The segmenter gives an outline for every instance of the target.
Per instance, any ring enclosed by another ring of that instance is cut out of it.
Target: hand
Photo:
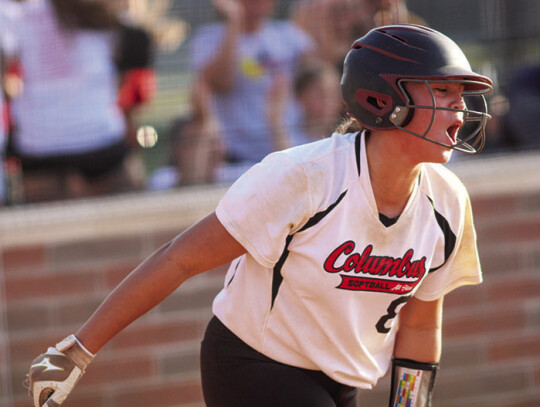
[[[46,353],[40,355],[33,361],[27,376],[29,396],[33,398],[34,407],[56,407],[62,404],[78,382],[84,373],[85,369],[94,357],[73,335],[58,344],[54,347],[49,347]]]
[[[213,0],[213,3],[219,13],[223,15],[228,21],[240,23],[244,13],[244,7],[240,4],[238,0]]]

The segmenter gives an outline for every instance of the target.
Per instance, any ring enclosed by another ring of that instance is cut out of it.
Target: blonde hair
[[[349,116],[347,116],[339,123],[335,130],[336,133],[340,134],[344,134],[358,132],[363,130],[363,128],[357,120]]]

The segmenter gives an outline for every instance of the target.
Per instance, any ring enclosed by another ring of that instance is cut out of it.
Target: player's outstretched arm
[[[110,294],[73,337],[69,337],[34,360],[28,376],[30,397],[34,397],[34,407],[43,406],[51,407],[60,405],[72,390],[97,352],[111,339],[129,324],[160,303],[188,278],[226,263],[243,254],[245,250],[225,229],[214,214],[211,214],[156,251],[125,278]]]
[[[441,352],[442,314],[443,297],[435,301],[422,301],[412,297],[400,312],[399,328],[396,338],[392,368],[392,379],[389,406],[393,407],[397,405],[409,405],[413,407],[430,407],[433,387]]]

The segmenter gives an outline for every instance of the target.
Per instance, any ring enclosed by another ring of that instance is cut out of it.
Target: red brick
[[[508,219],[504,217],[501,218],[502,220],[498,222],[491,222],[480,227],[478,227],[478,236],[480,240],[485,236],[498,245],[507,244],[516,244],[521,242],[528,243],[535,241],[540,241],[540,217],[536,216],[534,217],[521,217]]]
[[[537,357],[540,358],[540,333],[528,336],[515,336],[503,341],[498,341],[489,345],[488,349],[488,353],[491,360],[496,362],[518,358],[533,358]]]
[[[8,300],[30,300],[40,298],[54,298],[60,296],[69,296],[75,294],[88,292],[93,290],[95,286],[96,274],[92,272],[87,272],[83,273],[59,273],[47,275],[31,276],[27,276],[19,278],[8,278],[5,283],[6,287],[6,296]]]
[[[481,265],[485,276],[503,273],[513,273],[520,270],[524,270],[528,267],[525,255],[519,251],[519,248],[510,248],[498,246],[493,247],[493,241],[489,236],[479,235],[478,240],[478,247]]]
[[[127,260],[141,259],[142,237],[136,234],[128,238],[113,238],[71,243],[53,246],[49,250],[50,259],[53,264],[79,264],[82,262],[95,263],[95,262]]]
[[[523,309],[501,309],[485,311],[480,312],[476,310],[458,317],[454,316],[450,317],[443,317],[443,335],[446,337],[456,337],[474,335],[488,335],[491,333],[514,330],[515,329],[523,329],[526,325],[526,315]]]
[[[192,374],[199,371],[200,367],[200,361],[199,350],[179,355],[173,354],[160,354],[157,361],[159,374],[165,376],[180,374],[190,373]]]
[[[519,205],[519,199],[514,196],[507,196],[505,197],[500,197],[492,198],[494,197],[482,198],[472,198],[471,203],[476,223],[484,221],[484,218],[500,217],[502,213],[506,214],[515,212]]]
[[[532,193],[525,196],[521,197],[520,202],[520,208],[518,208],[522,211],[537,211],[540,207],[540,195],[537,191],[536,193]]]
[[[27,366],[36,357],[40,354],[46,351],[49,346],[53,346],[60,340],[72,332],[65,331],[51,332],[46,330],[44,331],[37,331],[35,335],[24,334],[11,337],[9,345],[12,366],[16,367],[19,365]]]
[[[11,333],[15,333],[21,331],[27,331],[32,330],[37,331],[42,330],[51,324],[52,316],[51,310],[49,308],[42,305],[36,305],[23,303],[19,305],[10,305],[7,309],[7,316],[8,326]]]
[[[94,388],[97,385],[107,385],[111,383],[116,383],[150,377],[155,374],[155,364],[148,353],[141,352],[136,356],[132,356],[126,359],[118,358],[107,358],[99,354],[88,369],[81,384],[81,387],[90,387]]]
[[[54,317],[53,321],[55,329],[61,330],[65,327],[72,326],[76,326],[77,328],[90,317],[104,299],[104,297],[93,295],[82,295],[71,301],[63,301],[60,303],[56,300],[53,306],[53,313]]]
[[[488,362],[486,346],[484,341],[466,341],[466,343],[453,344],[451,340],[446,341],[444,337],[443,342],[444,345],[442,351],[441,364],[445,370],[450,369],[463,369],[466,367],[475,367],[484,364]]]
[[[158,311],[164,313],[174,312],[180,310],[192,310],[198,308],[210,308],[214,298],[223,286],[223,281],[216,281],[213,286],[206,286],[201,289],[188,292],[175,292],[158,306]]]
[[[128,328],[119,334],[110,344],[116,349],[125,349],[137,347],[151,346],[163,344],[177,343],[182,341],[200,339],[200,322],[193,320],[191,321],[175,321],[153,322],[140,321],[136,324]]]
[[[176,381],[167,382],[163,381],[156,384],[151,384],[142,386],[117,394],[115,398],[116,405],[121,406],[150,406],[155,407],[176,406],[189,403],[202,402],[202,391],[199,381],[188,381],[179,383]]]
[[[104,395],[101,391],[86,392],[82,392],[79,386],[77,386],[73,393],[69,395],[66,401],[62,405],[62,407],[92,407],[111,406],[111,404],[108,404],[110,397],[105,393]]]
[[[468,307],[477,306],[485,303],[486,299],[486,294],[484,289],[485,283],[484,284],[472,286],[467,286],[461,287],[451,292],[445,296],[444,301],[444,306],[445,310],[456,309],[464,307]]]
[[[535,407],[540,406],[540,388],[536,394],[532,395],[523,395],[515,396],[519,400],[510,400],[504,403],[504,407]]]
[[[534,298],[540,298],[540,275],[529,273],[511,273],[508,278],[494,279],[485,287],[487,294],[487,301],[491,302],[496,301],[506,301],[519,300],[523,301]]]
[[[433,405],[437,406],[444,403],[445,400],[454,400],[456,401],[460,398],[494,396],[499,396],[509,392],[521,392],[528,388],[528,373],[517,367],[511,368],[483,370],[464,370],[458,374],[447,375],[445,371],[441,369],[435,388],[434,394]],[[469,404],[461,404],[466,406]]]
[[[7,249],[2,252],[3,265],[6,272],[20,272],[21,270],[32,269],[38,269],[42,268],[46,265],[47,257],[46,247],[42,245],[36,245],[27,247]]]

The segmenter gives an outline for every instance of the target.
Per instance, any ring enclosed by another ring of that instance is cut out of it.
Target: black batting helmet
[[[371,130],[382,129],[401,129],[424,139],[452,148],[470,153],[478,153],[483,146],[485,139],[485,128],[488,118],[486,101],[483,95],[492,90],[492,81],[488,78],[473,72],[465,55],[456,43],[443,34],[427,27],[403,24],[374,28],[363,37],[355,41],[344,62],[344,70],[341,82],[342,95],[349,116],[353,117],[364,127]],[[454,144],[445,144],[437,142],[426,137],[432,125],[436,110],[454,110],[463,112],[465,122],[477,122],[467,135],[459,137]],[[464,97],[479,96],[481,111],[452,109],[437,107],[430,83],[457,82],[465,86]],[[415,106],[403,84],[407,82],[424,82],[431,92],[432,106]],[[413,133],[405,128],[416,108],[432,109],[432,120],[424,134]]]

